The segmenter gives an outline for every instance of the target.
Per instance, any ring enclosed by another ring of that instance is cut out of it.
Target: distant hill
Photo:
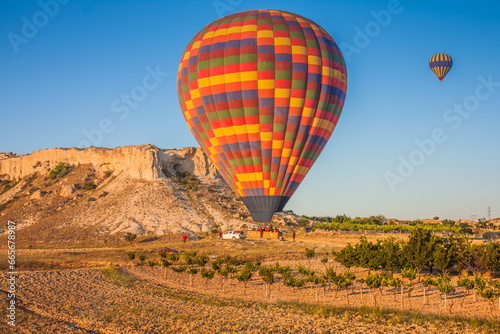
[[[238,228],[245,224],[250,227],[253,223],[246,209],[199,148],[169,149],[160,149],[152,145],[140,145],[111,149],[91,147],[87,149],[59,148],[36,151],[29,155],[0,154],[0,207],[1,227],[5,233],[8,219],[17,223],[20,243],[34,245],[41,243],[61,243],[90,240],[101,240],[121,238],[127,232],[143,235],[162,235],[170,233],[180,233],[192,235],[216,228]],[[287,218],[275,216],[278,224]]]

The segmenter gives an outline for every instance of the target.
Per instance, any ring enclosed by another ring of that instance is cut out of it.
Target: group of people
[[[264,238],[263,237],[264,232],[270,232],[270,236],[269,240],[273,238],[273,233],[278,233],[278,239],[280,240],[284,240],[283,236],[283,232],[277,228],[273,228],[272,226],[269,228],[262,228],[262,227],[258,229],[260,236],[260,238]],[[188,238],[187,235],[182,235],[182,242],[185,244]],[[218,232],[218,239],[222,241],[222,237],[223,233],[222,232]],[[294,230],[291,235],[293,241],[295,241],[296,234]]]

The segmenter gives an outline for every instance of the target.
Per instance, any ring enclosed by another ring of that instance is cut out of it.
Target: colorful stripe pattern
[[[347,77],[344,59],[335,41],[325,30],[315,23],[299,15],[277,10],[249,10],[226,16],[206,26],[189,43],[182,58],[178,72],[178,92],[180,104],[187,123],[200,145],[228,183],[242,197],[280,196],[286,202],[295,191],[321,152],[333,132],[342,110],[346,93]]]
[[[453,64],[452,57],[447,54],[443,53],[439,53],[434,55],[430,58],[429,63],[430,68],[438,78],[440,82],[442,82],[444,78],[451,68]]]

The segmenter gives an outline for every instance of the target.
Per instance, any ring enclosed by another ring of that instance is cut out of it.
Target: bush
[[[158,264],[157,263],[157,262],[153,260],[148,260],[147,263],[148,266],[152,267]]]
[[[128,252],[127,253],[128,259],[130,260],[134,260],[135,258],[136,252],[132,251]]]
[[[315,249],[316,248],[310,248],[312,249],[306,248],[305,247],[304,253],[306,257],[306,258],[310,259],[316,256]]]
[[[62,178],[73,170],[73,166],[70,165],[62,162],[57,165],[49,172],[49,176],[51,179]]]
[[[84,187],[85,190],[92,190],[97,188],[97,187],[94,183],[90,182],[85,182]]]
[[[124,237],[126,241],[131,242],[135,240],[137,236],[136,234],[129,232],[127,232]]]

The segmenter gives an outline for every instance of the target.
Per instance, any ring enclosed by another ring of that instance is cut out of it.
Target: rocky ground
[[[408,323],[395,318],[379,317],[372,314],[358,314],[351,312],[329,316],[304,311],[290,304],[277,302],[278,298],[284,300],[285,292],[278,296],[278,290],[270,302],[263,297],[262,286],[257,280],[246,289],[234,282],[227,285],[223,294],[215,278],[212,287],[206,285],[198,278],[191,288],[186,277],[169,273],[169,279],[165,280],[163,268],[136,266],[108,270],[83,269],[56,271],[34,271],[21,273],[17,282],[17,319],[15,328],[8,326],[5,321],[0,322],[0,332],[5,333],[483,333],[483,329],[450,321],[431,321],[425,319]],[[6,281],[2,280],[0,286],[3,294],[8,290]],[[1,309],[6,310],[6,298],[2,298]]]

